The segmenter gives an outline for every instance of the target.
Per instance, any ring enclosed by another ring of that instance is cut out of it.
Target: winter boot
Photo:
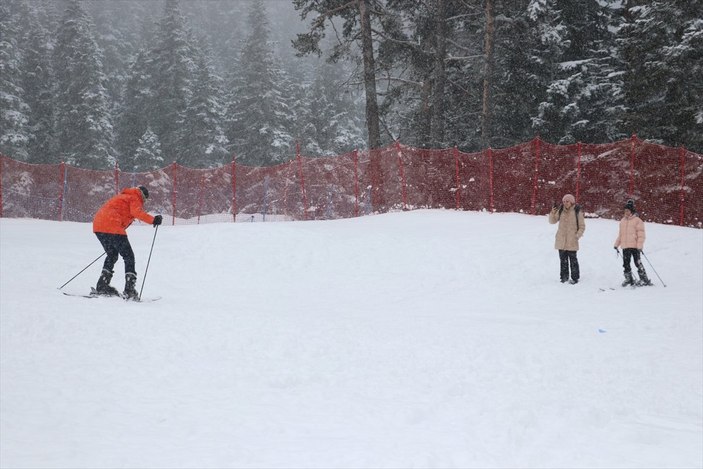
[[[638,286],[652,286],[653,284],[649,278],[643,268],[638,271],[639,279],[637,283]]]
[[[95,289],[99,295],[112,296],[119,296],[119,292],[113,287],[110,284],[113,274],[113,272],[106,269],[103,269],[100,277],[98,281]]]
[[[125,299],[138,299],[138,293],[135,288],[136,281],[137,277],[135,273],[128,272],[126,275],[125,289],[124,290],[123,295]]]
[[[631,272],[627,272],[623,275],[625,275],[625,279],[623,283],[622,284],[623,287],[628,286],[633,286],[635,285],[633,277]]]

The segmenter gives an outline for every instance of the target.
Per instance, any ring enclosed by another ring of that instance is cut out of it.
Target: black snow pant
[[[118,259],[118,255],[123,257],[125,265],[125,273],[132,273],[136,274],[135,265],[135,256],[129,241],[127,235],[123,235],[107,233],[94,233],[102,245],[107,255],[104,263],[103,268],[111,272],[113,271],[114,266]]]
[[[560,277],[562,282],[566,282],[569,278],[569,268],[571,271],[571,279],[574,281],[578,281],[580,277],[579,265],[576,251],[559,250],[560,266]]]
[[[642,263],[639,250],[635,248],[623,248],[623,265],[625,274],[631,273],[631,259],[633,260],[636,267],[638,271],[639,276],[642,277],[643,273],[646,277],[646,272]]]

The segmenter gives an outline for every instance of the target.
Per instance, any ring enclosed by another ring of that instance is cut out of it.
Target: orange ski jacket
[[[148,224],[153,224],[154,217],[143,211],[143,196],[141,191],[137,187],[124,189],[120,194],[113,197],[109,200],[99,209],[94,218],[93,223],[93,232],[98,233],[105,233],[126,235],[126,230],[136,218]]]

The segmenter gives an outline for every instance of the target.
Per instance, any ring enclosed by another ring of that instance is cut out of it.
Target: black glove
[[[162,224],[162,215],[156,215],[152,224],[155,227]]]
[[[615,246],[614,249],[619,255],[619,250],[617,246]]]

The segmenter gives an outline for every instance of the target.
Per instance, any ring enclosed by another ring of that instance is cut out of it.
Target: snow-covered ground
[[[137,304],[116,299],[64,297],[57,288],[102,252],[89,224],[0,218],[0,465],[4,468],[92,468],[373,467],[612,468],[703,467],[703,230],[648,224],[645,252],[667,287],[645,261],[656,287],[621,288],[621,263],[612,247],[618,222],[589,219],[579,254],[583,281],[574,286],[558,282],[558,257],[553,245],[555,228],[544,216],[438,211],[419,211],[322,222],[239,223],[160,227],[142,296],[163,296],[158,302]],[[155,229],[141,224],[128,230],[137,256],[140,286]],[[100,261],[63,289],[70,292],[85,293],[98,278]],[[124,268],[120,259],[113,284],[122,289]]]

